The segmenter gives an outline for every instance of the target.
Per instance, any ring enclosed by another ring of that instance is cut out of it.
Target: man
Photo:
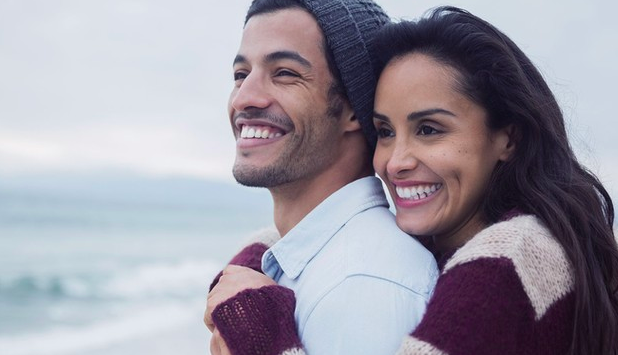
[[[370,0],[255,0],[248,11],[240,47],[233,66],[235,85],[229,100],[229,115],[238,146],[233,172],[237,181],[244,185],[268,188],[273,198],[275,226],[281,238],[273,246],[257,243],[246,248],[231,262],[262,271],[280,285],[292,289],[296,297],[295,321],[300,338],[308,354],[394,354],[405,336],[414,328],[423,314],[438,273],[433,256],[415,240],[397,228],[379,180],[375,177],[371,162],[375,133],[371,120],[374,90],[376,81],[368,48],[369,37],[389,20],[382,9]],[[243,281],[248,279],[261,280],[252,269],[236,267],[227,268],[210,293],[204,322],[215,332],[213,343],[219,343],[216,314],[218,305],[247,287],[253,291],[273,281]],[[233,353],[258,353],[240,344],[228,344]],[[244,321],[238,308],[231,313],[238,320]]]

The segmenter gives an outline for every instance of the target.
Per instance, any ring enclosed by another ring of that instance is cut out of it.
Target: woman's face
[[[509,141],[509,128],[493,131],[486,126],[487,115],[484,108],[471,101],[457,90],[456,80],[459,74],[452,67],[441,64],[424,54],[410,54],[389,63],[380,77],[376,93],[374,124],[378,132],[378,141],[374,159],[375,169],[386,184],[396,206],[397,223],[401,229],[413,235],[434,237],[436,248],[443,250],[460,246],[486,226],[480,208],[492,172],[499,161],[508,159],[513,148]]]

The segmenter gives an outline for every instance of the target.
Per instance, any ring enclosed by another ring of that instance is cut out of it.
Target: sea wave
[[[95,353],[116,345],[138,341],[155,342],[169,334],[186,328],[204,330],[192,341],[201,344],[207,344],[208,333],[202,323],[202,319],[209,283],[221,267],[218,263],[208,260],[187,260],[179,262],[151,262],[133,267],[107,270],[107,274],[96,272],[85,275],[27,273],[10,277],[0,276],[0,300],[8,301],[9,307],[13,299],[18,305],[26,297],[39,297],[44,302],[27,302],[37,306],[33,316],[38,314],[36,323],[9,334],[0,335],[0,354],[15,355],[61,355]],[[13,316],[17,319],[23,320],[32,315]]]
[[[51,297],[55,298],[66,297],[70,297],[81,298],[91,296],[94,286],[94,280],[76,276],[44,275],[19,275],[21,276],[3,277],[0,281],[0,297],[5,298],[17,298],[19,299],[33,297]]]
[[[177,264],[155,264],[138,267],[125,273],[119,274],[104,283],[101,291],[109,297],[135,298],[163,296],[167,297],[171,296],[178,297],[191,296],[206,290],[210,282],[222,266],[210,261],[187,261]]]
[[[165,263],[161,262],[139,265],[132,268],[119,269],[107,274],[99,272],[95,272],[88,274],[26,274],[0,277],[0,297],[21,299],[25,297],[82,298],[140,299],[158,297],[190,297],[207,290],[210,281],[222,266],[218,263],[207,261],[187,260],[182,262],[172,263]]]

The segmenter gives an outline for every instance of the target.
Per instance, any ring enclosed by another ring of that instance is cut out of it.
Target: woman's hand
[[[218,305],[246,289],[257,289],[262,287],[276,284],[271,278],[250,268],[234,265],[228,265],[223,271],[223,273],[218,283],[208,295],[207,301],[207,305],[204,317],[204,322],[211,332],[215,333],[215,327],[211,316],[213,311]],[[211,345],[212,348],[212,340]]]
[[[211,339],[210,344],[210,351],[211,355],[231,355],[231,353],[228,348],[225,342],[222,338],[218,330],[214,329]]]

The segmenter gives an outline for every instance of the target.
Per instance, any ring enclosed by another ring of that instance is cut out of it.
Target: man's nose
[[[246,111],[252,108],[260,108],[260,109],[268,107],[272,101],[272,97],[268,89],[268,86],[263,77],[256,73],[251,72],[240,84],[240,86],[233,90],[230,102],[235,111]]]

